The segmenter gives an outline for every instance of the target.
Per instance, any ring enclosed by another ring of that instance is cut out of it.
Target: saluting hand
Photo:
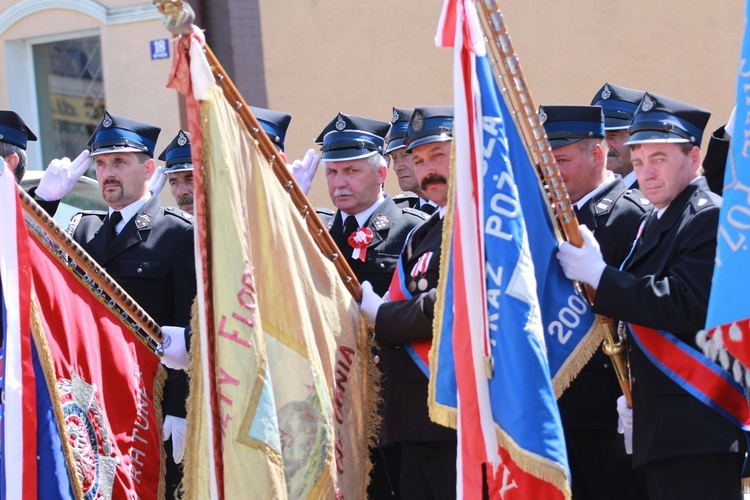
[[[158,196],[165,184],[168,177],[164,170],[166,170],[162,166],[156,168],[149,182],[148,189],[153,196]]]
[[[606,266],[601,253],[600,247],[593,234],[585,225],[581,225],[580,230],[584,245],[582,248],[578,248],[567,242],[561,243],[558,250],[557,256],[566,277],[572,280],[585,283],[596,289]]]
[[[316,154],[314,149],[309,149],[302,160],[296,160],[290,165],[287,166],[291,171],[298,185],[306,196],[309,192],[310,188],[318,167],[320,160],[320,155]]]
[[[71,162],[70,158],[65,157],[61,159],[53,159],[43,175],[36,190],[35,195],[46,201],[55,201],[61,199],[72,190],[79,178],[86,172],[93,162],[89,150],[84,150],[76,159]]]

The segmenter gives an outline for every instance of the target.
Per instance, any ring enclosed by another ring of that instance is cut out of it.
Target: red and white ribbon
[[[364,262],[366,258],[367,245],[373,240],[373,233],[368,227],[362,227],[348,237],[348,242],[353,249],[352,258],[354,259],[358,259]]]
[[[433,255],[433,251],[429,251],[422,255],[417,262],[413,268],[410,274],[412,278],[416,279],[417,275],[425,275],[431,259]]]

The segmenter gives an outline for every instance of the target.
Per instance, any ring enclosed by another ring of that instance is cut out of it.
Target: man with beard
[[[606,162],[607,169],[621,176],[626,188],[637,188],[638,185],[631,160],[630,149],[624,145],[628,138],[628,130],[634,114],[645,92],[615,85],[606,82],[603,87],[598,91],[592,100],[591,105],[602,106],[605,118],[605,138],[609,149]]]
[[[324,129],[315,142],[322,145],[322,162],[330,197],[337,209],[335,213],[317,210],[340,251],[360,281],[368,280],[381,296],[388,290],[397,262],[407,236],[413,228],[424,221],[424,214],[410,208],[398,207],[391,198],[383,194],[382,187],[387,175],[387,164],[383,155],[384,137],[388,129],[388,123],[356,116],[339,113]],[[401,498],[397,481],[400,472],[400,451],[396,445],[385,443],[392,446],[380,446],[371,450],[373,466],[368,494],[368,498]],[[381,351],[376,354],[377,363],[386,381],[391,378],[388,355]]]
[[[627,322],[633,408],[618,403],[618,410],[624,422],[632,425],[633,465],[644,467],[650,499],[741,499],[741,473],[747,440],[738,423],[714,402],[723,394],[713,394],[692,377],[696,370],[711,370],[720,375],[724,368],[700,353],[695,334],[704,328],[715,258],[721,197],[709,191],[705,178],[698,176],[701,155],[699,147],[710,113],[695,106],[646,92],[629,129],[632,159],[642,192],[655,207],[645,220],[630,254],[619,268],[607,264],[594,237],[585,226],[581,226],[582,249],[562,242],[557,255],[567,277],[588,284],[597,290],[593,311]]]
[[[195,266],[191,217],[180,210],[160,207],[158,197],[153,197],[146,187],[155,170],[153,155],[160,128],[106,112],[89,142],[102,195],[109,208],[108,212],[93,211],[81,212],[74,217],[68,230],[74,238],[162,328],[172,343],[179,343],[183,337],[183,327],[189,324],[191,304],[196,294]],[[184,451],[187,381],[185,373],[179,370],[168,370],[169,376],[165,385],[162,405],[167,455],[166,487],[169,499],[174,495],[181,478],[179,467]]]
[[[456,498],[456,458],[457,448],[456,431],[433,423],[428,416],[428,367],[419,352],[433,339],[433,321],[439,273],[443,217],[447,209],[453,118],[453,107],[418,107],[413,113],[405,137],[406,150],[412,154],[420,187],[427,197],[441,208],[411,233],[400,256],[398,270],[389,291],[390,302],[385,302],[369,283],[363,283],[362,313],[374,324],[375,340],[385,348],[389,362],[384,394],[383,440],[387,443],[400,443],[402,452],[401,491],[404,498],[428,498],[451,499]]]
[[[565,186],[579,221],[591,230],[602,249],[605,262],[616,267],[622,263],[630,249],[644,214],[651,206],[638,190],[626,188],[622,180],[605,167],[606,147],[604,141],[605,119],[599,106],[541,106],[539,113]],[[564,430],[572,479],[573,497],[577,500],[641,499],[647,497],[645,479],[641,470],[633,470],[623,442],[623,437],[618,434],[617,399],[622,393],[610,359],[601,349],[597,349],[558,401]]]
[[[393,115],[390,128],[385,138],[386,145],[385,156],[392,161],[394,173],[397,177],[399,186],[405,193],[393,197],[394,201],[398,206],[414,208],[430,215],[436,211],[437,205],[426,198],[418,184],[411,154],[406,152],[404,138],[413,110],[397,108],[393,108]]]

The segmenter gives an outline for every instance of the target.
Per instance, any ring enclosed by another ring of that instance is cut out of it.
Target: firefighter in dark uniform
[[[421,190],[441,208],[411,233],[401,256],[403,273],[391,289],[389,302],[385,302],[367,283],[363,284],[363,300],[361,306],[364,315],[374,323],[375,339],[387,352],[389,364],[384,394],[385,408],[383,423],[383,437],[386,443],[400,443],[402,450],[401,492],[404,498],[440,498],[451,499],[456,497],[456,456],[457,450],[456,431],[431,422],[428,413],[428,378],[419,361],[411,356],[411,343],[417,341],[431,341],[433,336],[432,326],[438,283],[443,218],[448,198],[448,183],[452,135],[453,107],[421,107],[414,110],[405,138],[406,150],[412,154]],[[398,297],[396,288],[408,289],[409,295]]]
[[[385,138],[386,144],[385,155],[392,161],[394,173],[397,177],[399,186],[404,193],[394,196],[394,201],[398,206],[414,208],[431,216],[437,209],[437,205],[426,198],[419,185],[410,153],[406,152],[404,137],[413,112],[411,109],[393,108],[393,114],[390,127]]]
[[[623,422],[632,418],[633,464],[644,467],[650,498],[654,500],[677,499],[741,499],[741,471],[746,445],[741,429],[688,391],[671,377],[680,378],[670,365],[675,358],[662,356],[648,347],[664,338],[672,345],[697,350],[696,332],[704,328],[714,264],[721,198],[709,191],[705,178],[699,176],[701,139],[710,115],[707,111],[669,98],[647,93],[639,106],[629,130],[632,159],[642,192],[655,207],[649,214],[632,252],[620,268],[607,265],[590,232],[581,227],[585,247],[579,249],[565,243],[560,245],[558,256],[567,277],[589,284],[597,290],[593,311],[637,326],[629,330],[628,343],[633,402],[632,410],[617,405]],[[651,329],[644,336],[642,328]]]
[[[625,144],[629,136],[628,129],[638,105],[643,97],[644,92],[615,85],[606,82],[603,87],[598,91],[592,100],[591,105],[602,106],[605,118],[605,138],[609,148],[607,160],[607,168],[622,177],[624,183],[627,188],[634,188],[638,187],[630,156],[630,150]]]
[[[388,129],[388,123],[340,113],[324,128],[315,142],[321,146],[321,161],[332,202],[337,208],[336,212],[318,210],[318,214],[326,225],[335,243],[360,282],[369,281],[381,296],[388,290],[399,255],[409,232],[426,218],[420,211],[397,206],[392,199],[381,191],[387,175],[387,165],[384,155],[384,137]],[[368,493],[368,498],[401,498],[398,485],[400,470],[400,451],[397,446],[379,446],[370,450],[373,467]],[[377,364],[383,375],[384,382],[390,377],[388,356],[377,351]]]
[[[184,327],[189,324],[191,305],[196,294],[192,216],[176,208],[162,208],[157,197],[152,197],[146,186],[155,169],[153,155],[160,128],[105,112],[104,116],[89,142],[96,169],[96,175],[103,197],[110,208],[108,212],[91,211],[80,213],[72,219],[69,230],[72,236],[123,288],[158,324]],[[169,370],[162,406],[165,432],[167,455],[166,487],[169,499],[173,496],[182,475],[177,464],[182,459],[186,410],[187,378],[183,371]]]
[[[587,226],[594,234],[607,265],[619,266],[627,255],[646,211],[653,207],[638,190],[627,189],[621,179],[605,167],[606,155],[604,117],[600,106],[541,106],[539,114],[543,123],[564,183],[575,209],[579,223]],[[577,500],[642,499],[647,498],[645,480],[642,470],[631,469],[631,459],[626,453],[622,437],[618,432],[618,416],[615,403],[622,392],[609,358],[601,349],[597,350],[558,400],[565,436],[572,478],[573,498]]]

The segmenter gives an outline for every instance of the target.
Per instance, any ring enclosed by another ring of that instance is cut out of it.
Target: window
[[[44,43],[33,44],[32,49],[39,123],[37,134],[41,139],[42,165],[47,165],[52,159],[67,156],[73,158],[86,148],[88,140],[94,131],[105,110],[105,99],[100,36],[88,36]]]

